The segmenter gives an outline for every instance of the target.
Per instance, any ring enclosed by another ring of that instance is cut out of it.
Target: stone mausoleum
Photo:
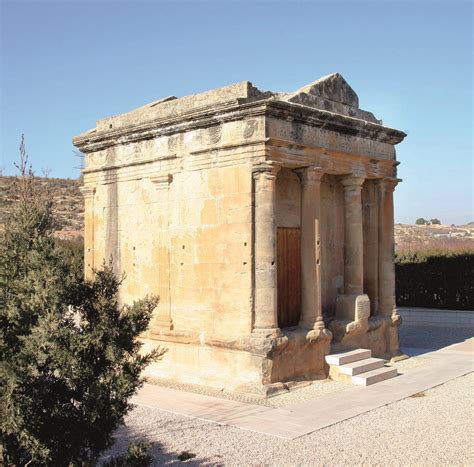
[[[358,96],[337,72],[290,93],[261,91],[247,81],[183,98],[167,97],[122,115],[100,119],[93,129],[75,138],[74,143],[85,155],[84,181],[85,211],[85,264],[88,277],[111,256],[116,273],[127,273],[119,294],[123,304],[153,293],[161,297],[144,340],[146,349],[158,346],[169,348],[163,360],[149,366],[148,374],[156,377],[235,390],[268,394],[284,382],[320,379],[328,375],[324,357],[330,352],[359,348],[371,349],[374,356],[386,358],[399,354],[398,327],[400,321],[395,302],[393,192],[397,184],[395,146],[404,139],[405,133],[385,126],[372,113],[359,109]]]

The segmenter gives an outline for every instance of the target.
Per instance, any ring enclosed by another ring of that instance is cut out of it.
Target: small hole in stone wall
[[[112,128],[112,124],[109,124],[109,128],[111,129]]]
[[[185,265],[183,264],[185,263],[180,263],[181,266]]]
[[[89,247],[87,250],[89,253],[91,251]]]
[[[247,242],[244,242],[244,246],[247,246]]]
[[[318,259],[316,263],[317,263],[318,266],[320,264],[320,260]]]
[[[137,264],[133,263],[133,267],[137,266],[135,265]]]
[[[318,240],[317,243],[318,247],[320,244],[320,240]]]
[[[273,265],[271,266],[273,266],[275,262],[273,260],[271,264]]]
[[[247,263],[248,262],[243,262],[243,265],[246,265]]]
[[[89,267],[90,267],[90,264],[86,265]]]
[[[136,249],[134,245],[133,248],[134,251]]]
[[[185,245],[182,245],[182,249],[184,250],[185,249]]]

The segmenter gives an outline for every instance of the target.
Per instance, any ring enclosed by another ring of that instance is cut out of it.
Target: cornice
[[[268,102],[267,116],[280,119],[288,120],[343,134],[354,136],[394,145],[400,143],[407,136],[404,132],[375,123],[336,113],[324,110],[317,109],[299,104],[275,100]]]
[[[85,153],[95,152],[117,145],[190,131],[195,129],[211,127],[223,123],[262,116],[285,120],[300,123],[314,127],[351,136],[355,136],[394,145],[399,143],[407,136],[404,132],[374,123],[343,115],[298,104],[271,99],[242,103],[238,101],[169,117],[156,119],[145,123],[99,132],[92,130],[73,139],[73,144]]]

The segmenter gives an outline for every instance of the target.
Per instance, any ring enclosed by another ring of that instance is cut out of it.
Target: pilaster
[[[156,234],[159,244],[159,248],[161,252],[166,252],[165,257],[160,258],[163,263],[156,266],[160,268],[159,280],[166,282],[160,284],[161,290],[166,292],[160,294],[160,302],[154,311],[154,317],[150,326],[149,330],[151,337],[158,336],[164,331],[168,331],[173,330],[173,325],[171,307],[170,256],[170,247],[171,247],[169,226],[170,210],[170,200],[169,191],[173,178],[172,174],[167,174],[163,175],[155,176],[150,179],[154,186],[159,198],[159,204],[162,218],[165,223]]]
[[[96,187],[87,185],[79,188],[84,198],[85,211],[84,220],[84,260],[85,268],[84,272],[86,279],[92,279],[94,274],[95,264],[94,258],[95,244],[95,236],[94,215],[95,217],[94,200],[96,191]]]

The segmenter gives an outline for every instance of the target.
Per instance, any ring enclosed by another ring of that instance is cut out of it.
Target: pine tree
[[[97,271],[93,281],[83,280],[82,267],[53,239],[54,221],[51,197],[37,182],[27,160],[23,137],[20,148],[20,175],[16,181],[17,205],[0,238],[0,462],[4,465],[87,465],[94,462],[100,452],[110,446],[113,432],[123,421],[124,416],[130,408],[129,399],[142,383],[141,372],[150,361],[161,357],[163,350],[142,355],[136,338],[146,329],[157,301],[157,297],[148,297],[129,306],[119,307],[116,296],[120,282],[108,264]]]

